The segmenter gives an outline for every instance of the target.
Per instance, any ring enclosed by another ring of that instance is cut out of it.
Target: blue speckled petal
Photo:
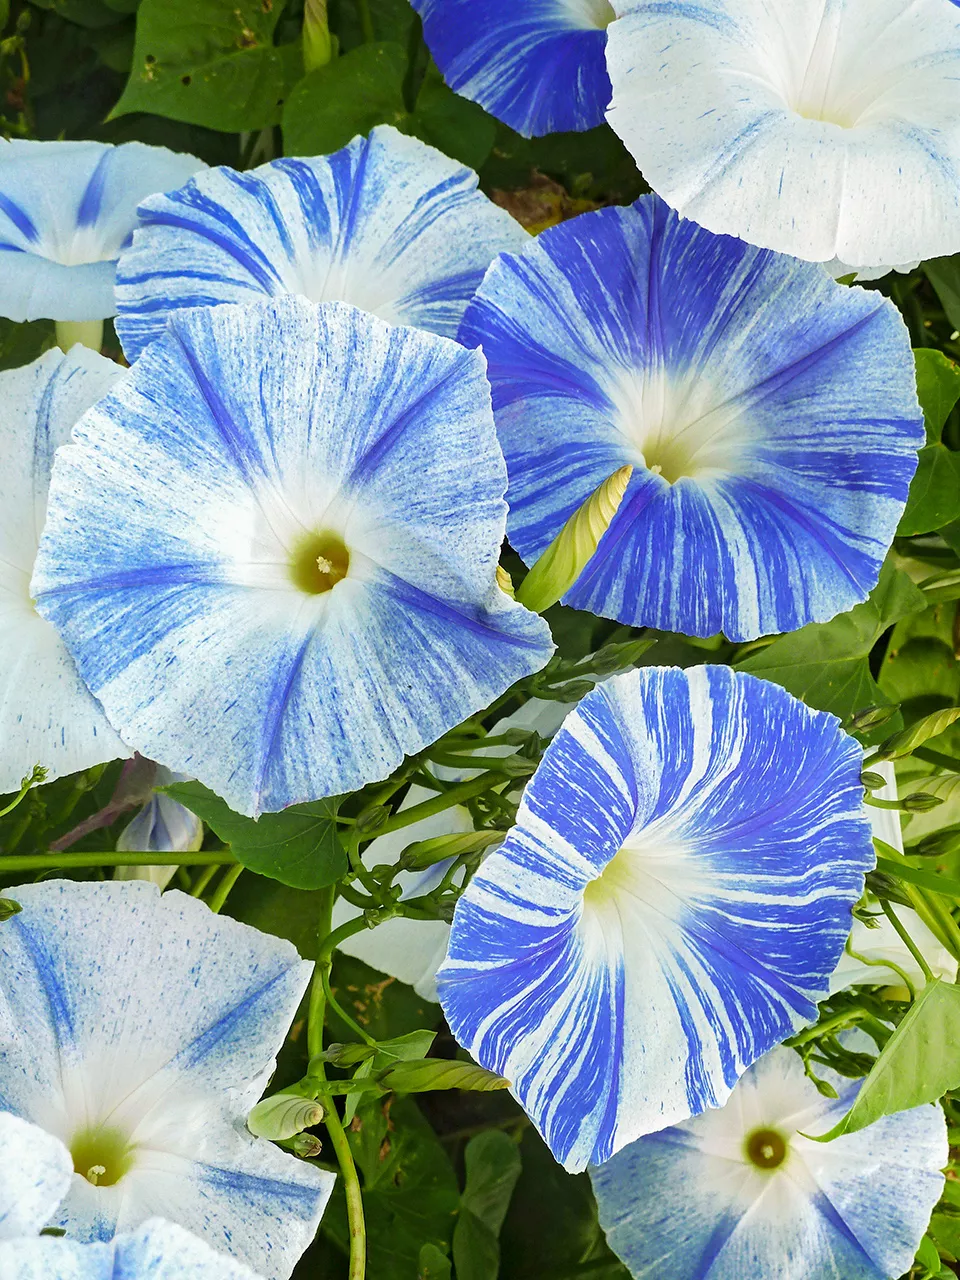
[[[877,293],[836,285],[821,268],[716,236],[680,219],[652,195],[630,208],[601,210],[546,231],[521,256],[504,255],[491,267],[460,331],[465,345],[481,344],[489,362],[496,420],[509,471],[510,540],[531,564],[595,487],[626,462],[636,469],[622,506],[587,570],[565,598],[567,604],[630,623],[706,637],[721,631],[737,641],[794,629],[850,609],[872,590],[897,526],[924,439],[908,333],[895,307]]]
[[[546,662],[552,649],[547,625],[498,590],[495,574],[505,523],[505,471],[494,428],[482,357],[434,334],[390,326],[340,302],[316,305],[290,295],[259,306],[198,309],[178,315],[117,389],[84,418],[58,460],[33,587],[39,610],[59,627],[83,675],[126,740],[143,754],[204,782],[239,812],[254,813],[357,788],[391,773],[405,754],[419,750]],[[290,572],[300,548],[321,532],[342,540],[348,556],[347,574],[328,590],[301,589]]]
[[[886,1280],[908,1271],[943,1187],[942,1169],[948,1158],[945,1118],[939,1106],[924,1106],[883,1118],[865,1129],[822,1146],[800,1135],[826,1132],[850,1106],[859,1085],[818,1066],[816,1071],[841,1092],[838,1102],[823,1098],[804,1074],[799,1055],[782,1047],[765,1056],[745,1075],[724,1108],[638,1140],[591,1173],[602,1224],[610,1244],[636,1280],[657,1280],[666,1275],[692,1280]],[[752,1132],[772,1129],[786,1141],[789,1155],[779,1169],[761,1170],[744,1157],[745,1142]]]
[[[426,43],[449,88],[480,105],[526,138],[561,131],[583,131],[601,124],[612,93],[605,60],[607,28],[616,15],[607,0],[481,0],[411,0],[422,19]]]
[[[113,291],[117,259],[134,231],[137,203],[155,192],[176,188],[206,165],[195,157],[135,142],[115,146],[91,141],[12,141],[0,141],[0,313],[16,321],[44,318],[69,321],[101,319],[115,314]]]
[[[80,1240],[107,1240],[157,1214],[183,1225],[217,1248],[232,1252],[271,1280],[285,1278],[313,1236],[334,1179],[245,1131],[244,1118],[263,1089],[312,971],[289,943],[214,914],[201,902],[142,881],[95,883],[52,881],[9,890],[24,909],[0,930],[0,995],[15,1028],[13,1039],[0,1045],[0,1107],[40,1126],[72,1148],[79,1136],[106,1128],[119,1134],[130,1151],[130,1168],[112,1184],[96,1185],[78,1173],[51,1224]]]
[[[6,1280],[260,1280],[252,1270],[225,1254],[215,1252],[202,1241],[170,1223],[156,1219],[148,1222],[136,1232],[118,1237],[108,1243],[81,1244],[65,1239],[24,1240],[0,1246],[0,1272]]]
[[[73,1177],[73,1163],[69,1152],[60,1140],[37,1126],[6,1112],[0,1112],[0,1241],[35,1235],[50,1221],[67,1192]]]
[[[650,668],[604,682],[568,717],[524,793],[516,826],[475,875],[456,910],[447,960],[438,976],[441,1004],[456,1037],[483,1065],[504,1075],[555,1155],[570,1171],[604,1160],[638,1136],[722,1103],[748,1064],[813,1019],[849,932],[851,913],[873,859],[869,825],[862,812],[861,750],[827,714],[811,711],[775,685],[709,665],[692,669]]]
[[[463,313],[492,259],[500,252],[521,249],[529,237],[516,221],[477,190],[477,175],[431,147],[383,125],[329,157],[281,159],[245,173],[222,167],[199,175],[180,190],[145,201],[131,248],[121,256],[117,280],[117,331],[131,362],[162,332],[169,315],[187,307],[258,301],[265,297],[295,292],[315,301],[346,301],[393,323],[414,325],[454,339]]]
[[[123,375],[113,362],[77,346],[67,355],[52,350],[28,366],[0,373],[0,461],[0,750],[0,795],[14,791],[37,764],[47,768],[49,781],[130,753],[108,724],[102,709],[84,685],[63,642],[50,624],[38,615],[31,600],[29,585],[46,510],[48,489],[55,450],[68,440],[75,421]]]

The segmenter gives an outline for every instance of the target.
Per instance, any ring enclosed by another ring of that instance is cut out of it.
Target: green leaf
[[[55,345],[55,333],[53,321],[48,320],[40,320],[23,323],[17,323],[5,318],[0,318],[0,370],[6,370],[28,364]]]
[[[902,537],[934,531],[960,518],[960,456],[941,443],[929,444],[920,450],[918,468],[910,487],[908,501],[897,531]]]
[[[882,1117],[938,1100],[948,1091],[960,1087],[960,1058],[955,1051],[960,1039],[960,987],[937,979],[927,985],[910,1008],[885,1046],[862,1086],[850,1110],[836,1126],[815,1140],[825,1142],[864,1128]]]
[[[886,562],[878,585],[866,602],[824,624],[810,624],[796,632],[779,638],[738,665],[738,669],[776,682],[811,706],[832,712],[844,720],[862,707],[891,704],[872,677],[868,659],[877,641],[893,623],[926,607],[926,599],[906,574]],[[885,733],[885,725],[871,735],[873,740]]]
[[[242,876],[232,891],[223,913],[260,930],[288,940],[295,945],[300,955],[306,959],[315,959],[318,951],[318,927],[323,901],[322,891],[307,891],[292,888],[275,880],[252,876]]]
[[[474,170],[479,170],[491,152],[496,138],[496,121],[479,106],[449,89],[435,66],[431,62],[417,98],[415,110],[406,127],[408,131]]]
[[[954,880],[939,873],[918,868],[909,863],[878,856],[877,861],[877,870],[889,875],[894,876],[923,888],[960,901],[960,881]]]
[[[516,1143],[501,1130],[490,1130],[472,1137],[465,1150],[466,1185],[461,1198],[460,1212],[453,1238],[453,1255],[456,1266],[457,1280],[497,1280],[500,1269],[499,1235],[521,1170],[521,1157]]]
[[[926,348],[913,351],[916,363],[918,397],[923,411],[928,444],[939,443],[944,425],[951,411],[960,399],[960,367],[939,351]]]
[[[258,130],[279,122],[286,90],[302,75],[302,57],[298,43],[276,47],[272,37],[285,0],[142,0],[137,16],[133,66],[122,96],[110,115],[111,119],[132,112],[147,112],[224,131]]]
[[[931,1239],[925,1235],[921,1240],[916,1256],[917,1260],[929,1271],[935,1275],[939,1275],[941,1267],[941,1261],[936,1247]]]
[[[407,67],[406,53],[400,45],[388,42],[363,45],[302,78],[291,93],[283,113],[284,150],[287,155],[318,155],[331,153],[343,147],[359,134],[367,134],[374,126],[383,123],[403,126],[407,118],[403,95],[403,85]]]
[[[960,707],[948,707],[925,717],[908,728],[887,738],[878,750],[877,758],[887,760],[897,759],[909,754],[917,747],[941,735],[960,718]]]
[[[377,1055],[384,1054],[393,1059],[405,1061],[415,1061],[425,1058],[436,1038],[436,1031],[417,1029],[405,1035],[377,1042]]]
[[[79,25],[94,29],[111,25],[122,21],[124,15],[102,0],[30,0],[36,7],[55,12],[60,16]]]
[[[954,328],[960,330],[960,255],[951,257],[943,257],[927,261],[923,268],[940,301],[947,318]]]
[[[417,1280],[450,1280],[452,1273],[450,1259],[432,1243],[426,1243],[421,1250],[418,1265]]]
[[[960,1257],[960,1217],[952,1214],[934,1213],[930,1225],[930,1233],[939,1250],[948,1254],[955,1259]],[[954,1185],[948,1182],[947,1187]]]
[[[340,798],[335,797],[293,806],[278,813],[264,814],[257,820],[234,813],[222,799],[197,782],[183,782],[162,789],[199,816],[231,850],[242,864],[250,870],[298,889],[316,889],[335,883],[347,870],[347,856],[337,834],[336,817]]]
[[[400,1062],[380,1073],[378,1079],[381,1086],[402,1093],[414,1093],[455,1089],[486,1092],[509,1088],[509,1082],[498,1075],[472,1063],[454,1060],[438,1059]]]
[[[408,0],[340,0],[336,31],[342,51],[347,52],[367,42],[364,35],[361,10],[364,6],[369,12],[373,27],[375,40],[395,42],[407,48],[418,19]]]

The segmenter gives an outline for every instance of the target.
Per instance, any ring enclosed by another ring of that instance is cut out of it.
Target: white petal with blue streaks
[[[605,682],[568,717],[524,794],[516,827],[477,872],[457,906],[447,960],[439,975],[440,1000],[455,1035],[482,1064],[506,1077],[557,1158],[571,1171],[604,1160],[637,1136],[722,1103],[745,1068],[798,1027],[813,1020],[850,928],[850,914],[874,857],[861,802],[860,747],[840,732],[834,717],[811,711],[776,686],[716,666],[690,669],[650,668]]]
[[[529,237],[521,226],[477,189],[477,175],[432,147],[383,125],[329,157],[280,159],[245,173],[222,167],[198,175],[182,189],[144,201],[139,210],[139,227],[118,268],[116,328],[131,362],[161,333],[170,314],[189,307],[253,301],[286,293],[300,294],[314,301],[345,301],[393,323],[414,325],[454,339],[465,308],[493,258],[500,252],[520,249]]]
[[[78,1240],[107,1240],[158,1215],[178,1223],[274,1280],[284,1280],[313,1236],[334,1179],[248,1133],[243,1122],[274,1068],[276,1057],[313,969],[286,942],[211,913],[205,905],[176,891],[162,895],[148,882],[81,883],[53,881],[9,890],[23,908],[0,932],[0,994],[11,1014],[16,1035],[0,1046],[0,1106],[40,1126],[70,1148],[80,1169],[52,1222]]]
[[[622,505],[591,564],[564,598],[567,603],[617,620],[705,637],[720,632],[742,641],[828,619],[862,601],[875,584],[898,523],[924,438],[909,336],[896,308],[877,293],[836,285],[821,268],[714,235],[680,219],[653,195],[630,208],[601,210],[546,231],[521,255],[503,255],[491,268],[461,327],[461,342],[482,346],[488,361],[497,427],[509,469],[510,539],[528,564],[542,554],[570,515],[608,475],[627,463],[636,468]]]
[[[289,295],[258,306],[197,309],[178,315],[117,389],[84,418],[57,464],[46,531],[33,582],[39,610],[60,628],[84,676],[125,738],[141,753],[204,782],[239,812],[254,813],[357,788],[391,773],[405,754],[419,750],[547,661],[552,648],[546,623],[509,599],[495,584],[505,520],[505,472],[494,429],[482,357],[436,335],[391,326],[342,303],[313,304]],[[332,536],[347,557],[344,575],[332,585],[302,590],[291,568],[319,535]]]
[[[28,366],[0,373],[0,462],[0,730],[0,795],[18,789],[22,779],[38,764],[47,769],[50,780],[129,754],[82,681],[70,655],[53,627],[35,611],[29,585],[45,516],[51,471],[56,449],[70,438],[71,429],[81,414],[109,390],[123,373],[114,363],[78,346],[67,355],[52,350]]]
[[[680,213],[705,227],[808,260],[882,269],[955,252],[960,248],[960,15],[943,0],[824,0],[816,5],[801,0],[622,0],[619,20],[611,29],[607,56],[614,96],[607,118],[634,156],[648,183]]]
[[[744,1076],[724,1108],[640,1139],[590,1173],[608,1242],[636,1280],[657,1280],[665,1274],[691,1280],[864,1280],[891,1280],[908,1270],[944,1185],[941,1170],[948,1157],[945,1118],[939,1106],[924,1106],[883,1118],[865,1129],[823,1145],[801,1135],[826,1132],[849,1108],[860,1085],[819,1066],[816,1071],[839,1091],[839,1100],[824,1099],[804,1073],[800,1057],[790,1049],[779,1048],[764,1057]],[[772,1135],[783,1144],[782,1162],[768,1169],[750,1160],[747,1148],[751,1135]]]
[[[475,102],[527,138],[562,131],[583,131],[601,124],[612,93],[605,62],[607,29],[616,16],[609,0],[525,0],[521,5],[509,0],[411,0],[422,19],[425,41],[447,84],[459,94]]]
[[[59,1139],[35,1125],[7,1112],[0,1113],[0,1241],[35,1235],[50,1221],[67,1192],[73,1177],[73,1163],[69,1151]]]
[[[0,141],[0,314],[18,321],[45,318],[67,321],[87,321],[114,315],[114,291],[117,259],[134,231],[137,203],[155,192],[176,188],[206,165],[193,156],[135,142],[115,146],[95,141]]]

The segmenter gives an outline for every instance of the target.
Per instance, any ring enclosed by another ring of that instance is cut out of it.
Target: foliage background
[[[378,123],[391,123],[479,170],[482,188],[533,231],[603,204],[629,202],[647,189],[630,156],[609,128],[527,141],[446,88],[432,64],[409,0],[328,0],[335,55],[328,65],[304,74],[302,0],[0,0],[0,129],[7,137],[138,140],[194,153],[210,164],[247,168],[283,154],[314,155],[334,151]],[[370,1243],[369,1280],[438,1280],[454,1271],[459,1280],[626,1280],[627,1272],[605,1245],[586,1175],[571,1178],[558,1167],[507,1094],[450,1092],[361,1102],[349,1135],[362,1176]],[[828,624],[746,646],[656,633],[641,662],[687,665],[719,660],[777,681],[813,705],[845,717],[867,705],[898,705],[894,719],[863,739],[875,742],[897,728],[960,701],[960,378],[943,357],[960,358],[960,256],[878,282],[904,314],[919,357],[929,440],[894,551],[872,600]],[[0,826],[3,854],[44,852],[54,838],[110,801],[120,771],[119,763],[37,789]],[[425,1027],[440,1030],[431,1056],[458,1055],[437,1008],[357,961],[339,957],[332,982],[347,1010],[379,1041]],[[246,872],[227,901],[228,914],[292,940],[306,957],[315,956],[319,893]],[[936,783],[946,803],[907,822],[908,853],[915,865],[960,879],[960,785]],[[571,660],[641,633],[558,606],[548,614],[563,658]],[[342,1198],[334,1198],[317,1242],[299,1263],[296,1277],[337,1280],[346,1275],[346,1215]],[[925,1244],[915,1275],[949,1274],[960,1249],[960,1184],[951,1179],[931,1231],[941,1259]],[[54,343],[52,322],[0,322],[0,369],[27,363]],[[909,769],[918,777],[960,764],[960,726],[954,726],[913,757]],[[300,1078],[307,1063],[303,1022],[298,1022],[282,1055],[276,1086]],[[110,828],[79,840],[73,850],[111,848],[129,811]],[[268,847],[241,859],[268,871],[275,852]],[[332,1015],[331,1038],[355,1038]],[[120,354],[108,325],[107,353]]]

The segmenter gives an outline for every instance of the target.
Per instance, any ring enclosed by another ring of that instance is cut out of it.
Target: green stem
[[[208,867],[202,871],[196,882],[190,889],[190,895],[197,898],[201,897],[203,893],[216,873],[217,867],[214,865]]]
[[[329,981],[330,974],[328,967],[324,965],[320,969],[321,976],[326,1002],[342,1021],[364,1042],[370,1046],[377,1047],[377,1041],[366,1032],[344,1009],[336,998]]]
[[[934,976],[926,961],[907,931],[898,918],[891,903],[885,900],[881,900],[881,907],[892,925],[918,964],[924,977],[926,983],[934,982]],[[915,993],[912,986],[908,981],[908,987],[915,999]]]
[[[68,352],[72,346],[79,344],[98,352],[102,348],[104,321],[101,319],[88,321],[55,321],[56,342],[64,352]]]
[[[487,771],[477,778],[450,788],[437,797],[401,811],[396,814],[374,831],[370,833],[368,838],[372,839],[418,822],[424,818],[440,813],[503,783],[503,775],[495,771]]]
[[[318,934],[319,950],[310,994],[308,1024],[308,1051],[311,1061],[311,1073],[319,1083],[318,1098],[324,1108],[324,1122],[336,1154],[345,1189],[350,1239],[349,1280],[364,1280],[366,1257],[366,1233],[361,1189],[354,1159],[331,1094],[322,1087],[325,1082],[325,1066],[320,1056],[323,1051],[323,1027],[326,1009],[329,971],[332,955],[339,937],[345,936],[345,926],[331,932],[332,914],[336,887],[331,886],[323,892]]]
[[[375,39],[375,31],[370,8],[369,0],[358,0],[358,5],[361,23],[361,27],[364,43],[372,43]]]
[[[799,1047],[832,1032],[835,1028],[839,1028],[857,1023],[867,1016],[867,1010],[852,1010],[834,1016],[825,1022],[791,1037],[787,1043],[792,1047]]]
[[[99,867],[138,866],[237,866],[237,859],[227,850],[167,854],[151,852],[145,853],[118,852],[64,853],[53,852],[45,855],[0,855],[0,873],[65,869],[91,869]]]
[[[6,816],[10,813],[19,805],[36,783],[35,775],[31,774],[28,778],[25,779],[21,788],[12,801],[7,805],[0,809],[0,819]]]
[[[217,889],[210,901],[210,908],[213,913],[218,914],[225,904],[229,895],[244,869],[242,865],[238,863],[225,872]]]
[[[858,962],[871,967],[886,968],[893,971],[899,978],[910,994],[911,1001],[915,1001],[917,997],[915,986],[906,971],[893,961],[886,959],[875,959],[854,951],[849,945],[849,939],[845,952]]]

